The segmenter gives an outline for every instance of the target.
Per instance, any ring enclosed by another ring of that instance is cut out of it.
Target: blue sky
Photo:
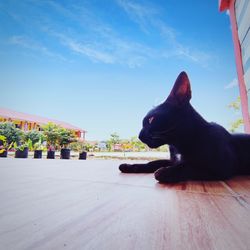
[[[100,0],[62,1],[42,0],[6,1],[0,0],[0,87],[1,91],[0,106],[20,111],[52,118],[68,122],[87,130],[87,140],[106,140],[112,132],[117,132],[121,138],[129,138],[138,134],[142,119],[149,109],[158,104],[166,98],[179,72],[185,70],[189,75],[193,91],[192,104],[208,121],[214,121],[228,127],[240,115],[228,109],[227,105],[239,95],[237,84],[232,38],[229,17],[226,13],[219,13],[217,0],[192,1],[164,0],[153,1],[145,0]]]

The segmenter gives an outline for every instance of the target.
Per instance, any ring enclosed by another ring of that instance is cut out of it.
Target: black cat
[[[123,164],[118,167],[124,173],[154,173],[156,180],[170,183],[189,180],[224,180],[236,175],[241,175],[250,174],[250,135],[244,134],[230,134],[221,126],[215,123],[209,123],[198,114],[190,104],[191,94],[190,82],[186,73],[182,71],[177,79],[171,92],[166,101],[149,112],[143,120],[143,127],[138,138],[152,148],[156,148],[162,145],[166,144],[170,145],[170,160],[159,160],[150,162],[146,164]],[[177,157],[179,153],[181,157]]]

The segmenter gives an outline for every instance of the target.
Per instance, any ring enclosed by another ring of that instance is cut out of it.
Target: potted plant
[[[89,152],[89,151],[92,146],[91,145],[87,143],[87,144],[84,142],[83,141],[83,145],[80,152],[79,153],[79,160],[86,160],[87,158],[87,152]]]
[[[28,158],[28,156],[29,148],[30,148],[32,144],[31,140],[27,141],[29,142],[22,142],[18,144],[15,141],[14,146],[14,147],[16,151],[15,152],[15,158]]]
[[[18,128],[16,128],[14,123],[10,122],[1,122],[0,125],[0,135],[1,135],[5,136],[7,141],[8,145],[12,143],[10,142],[16,142],[18,143],[20,141],[23,134],[23,131]]]
[[[70,159],[70,148],[68,147],[70,143],[76,141],[75,138],[73,131],[60,127],[58,131],[59,133],[58,142],[60,146],[61,150],[61,159]]]
[[[7,151],[12,148],[14,142],[19,143],[22,137],[23,133],[20,129],[16,128],[14,123],[10,122],[1,122],[0,125],[0,135],[4,137],[2,137],[3,140],[0,139],[0,148],[1,152],[0,153],[1,157],[7,157]]]
[[[59,130],[59,126],[55,124],[50,122],[42,127],[45,138],[47,145],[48,150],[47,153],[47,159],[55,159],[55,147],[57,144],[59,135],[58,130]]]
[[[33,145],[34,153],[34,158],[37,159],[41,159],[42,157],[42,153],[46,148],[43,144],[41,138],[40,138],[38,142],[37,142]]]
[[[53,147],[52,145],[48,147],[47,155],[47,159],[55,159],[55,150],[54,145]]]
[[[0,157],[7,157],[8,151],[8,150],[12,147],[13,143],[12,141],[8,146],[7,138],[5,136],[1,135],[0,136]]]
[[[86,152],[88,148],[88,145],[84,143],[86,142],[81,141],[77,141],[70,144],[70,149],[74,151],[79,152],[79,159],[82,160],[86,160],[87,156],[87,152]]]
[[[79,160],[86,160],[87,156],[87,152],[85,151],[83,151],[79,153]]]

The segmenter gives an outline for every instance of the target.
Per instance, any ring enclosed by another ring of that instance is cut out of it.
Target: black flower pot
[[[0,157],[5,158],[7,157],[8,151],[6,149],[4,152],[0,153]]]
[[[27,148],[23,148],[25,149],[23,150],[18,149],[15,153],[15,158],[28,158],[28,147],[25,147]]]
[[[55,151],[50,150],[48,151],[47,152],[47,159],[55,159]]]
[[[87,152],[81,152],[83,153],[79,153],[79,159],[82,160],[86,160],[87,156]]]
[[[61,150],[61,159],[70,159],[70,149],[64,148],[62,149]]]
[[[35,150],[34,153],[34,158],[37,159],[41,159],[42,157],[42,150]]]

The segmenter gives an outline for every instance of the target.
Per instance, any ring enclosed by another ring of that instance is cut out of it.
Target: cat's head
[[[173,87],[166,101],[161,104],[150,111],[148,113],[143,120],[143,127],[140,133],[139,138],[142,142],[146,143],[150,148],[156,148],[162,145],[167,144],[172,144],[179,135],[180,131],[180,128],[185,126],[183,116],[186,108],[189,104],[191,97],[191,89],[189,80],[187,75],[185,72],[181,72],[177,78]]]

